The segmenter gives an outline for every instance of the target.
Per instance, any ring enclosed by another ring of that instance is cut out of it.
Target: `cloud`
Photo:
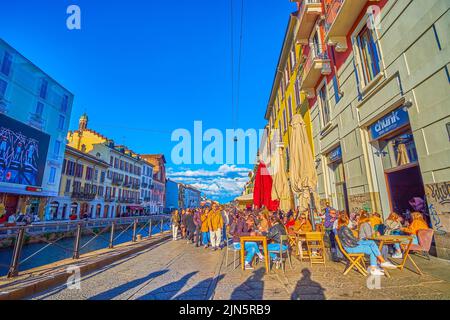
[[[240,195],[248,179],[248,174],[251,170],[247,168],[224,164],[220,166],[217,170],[203,170],[205,169],[176,171],[171,168],[169,168],[167,172],[170,179],[174,181],[191,185],[201,191],[209,197],[216,199],[232,197]]]

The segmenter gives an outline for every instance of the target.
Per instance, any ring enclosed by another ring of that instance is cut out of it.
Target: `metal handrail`
[[[110,244],[107,248],[114,249],[114,241],[133,226],[132,242],[136,241],[138,235],[149,225],[149,233],[148,238],[151,238],[153,232],[152,221],[156,220],[160,220],[160,233],[164,232],[164,225],[165,221],[170,221],[170,217],[166,215],[159,215],[157,216],[144,216],[132,217],[110,218],[99,220],[88,220],[68,221],[52,223],[23,225],[4,227],[0,227],[0,232],[6,232],[5,236],[0,234],[0,238],[15,238],[14,248],[7,276],[8,278],[17,277],[19,273],[19,269],[20,265],[34,257],[52,245],[59,247],[68,252],[73,252],[72,259],[79,259],[81,250],[86,247],[96,238],[101,238]],[[73,250],[64,247],[57,242],[66,237],[64,236],[52,241],[40,237],[43,242],[47,242],[47,244],[25,258],[21,260],[21,253],[25,240],[25,235],[34,236],[39,237],[40,235],[52,232],[71,231],[77,230],[74,239],[74,243]],[[95,235],[80,247],[80,245],[83,229],[90,232]],[[115,227],[118,225],[128,225],[128,226],[115,237]],[[109,240],[101,236],[107,229],[111,232]],[[101,232],[96,232],[91,229],[102,227]],[[139,223],[144,223],[143,227],[137,230]],[[35,228],[41,229],[39,232],[32,233]],[[63,226],[63,231],[59,228]]]

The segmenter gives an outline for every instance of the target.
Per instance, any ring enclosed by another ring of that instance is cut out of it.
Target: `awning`
[[[242,202],[248,202],[253,203],[253,193],[251,193],[249,194],[243,195],[239,197],[235,198],[235,201]]]
[[[127,206],[128,209],[135,210],[141,210],[144,208],[141,206]]]

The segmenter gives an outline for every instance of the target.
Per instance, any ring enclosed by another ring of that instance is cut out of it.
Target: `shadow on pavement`
[[[177,300],[207,300],[211,299],[215,288],[210,287],[213,285],[216,286],[218,282],[224,278],[224,275],[220,275],[215,282],[215,278],[209,278],[202,281],[190,289],[174,298]]]
[[[123,284],[119,286],[103,292],[88,299],[90,300],[110,300],[121,295],[122,294],[132,289],[137,287],[142,284],[166,273],[169,270],[162,270],[160,271],[154,272],[142,278],[137,279]]]
[[[173,299],[176,295],[186,284],[189,279],[199,272],[198,271],[187,274],[177,281],[172,282],[166,285],[149,292],[142,296],[136,300],[169,300]]]
[[[301,272],[303,277],[298,281],[294,290],[291,296],[291,300],[325,300],[326,298],[324,293],[325,289],[317,282],[313,281],[311,278],[311,273],[309,269],[304,268]]]
[[[265,274],[265,268],[260,268],[253,273],[246,281],[234,289],[231,295],[230,300],[263,300],[264,284],[263,278]]]

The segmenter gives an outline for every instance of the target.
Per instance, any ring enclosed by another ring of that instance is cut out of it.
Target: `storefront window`
[[[383,166],[385,170],[412,164],[417,163],[418,159],[417,153],[412,133],[409,131],[396,136],[395,137],[380,141],[380,152],[382,155]]]

